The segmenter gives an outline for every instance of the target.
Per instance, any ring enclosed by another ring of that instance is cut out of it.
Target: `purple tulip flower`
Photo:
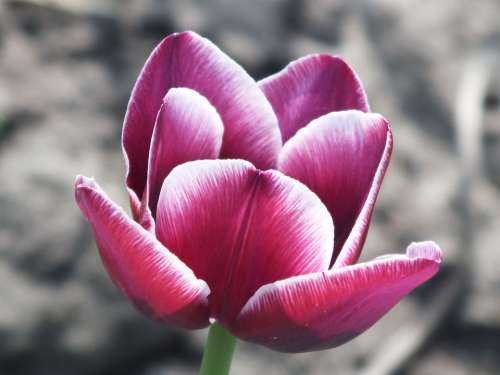
[[[411,243],[404,255],[387,255],[362,264],[357,262],[366,237],[374,204],[391,155],[392,136],[389,124],[381,115],[371,113],[360,81],[351,68],[339,57],[327,55],[311,55],[293,62],[282,71],[257,83],[236,63],[209,41],[191,32],[170,35],[159,44],[147,61],[132,92],[123,128],[123,148],[127,165],[126,183],[130,198],[133,219],[107,197],[92,179],[78,177],[75,184],[76,200],[92,227],[103,262],[115,284],[142,312],[153,319],[191,329],[207,327],[213,319],[237,337],[283,352],[300,352],[330,348],[344,343],[369,328],[414,288],[432,277],[440,267],[442,252],[434,242]]]

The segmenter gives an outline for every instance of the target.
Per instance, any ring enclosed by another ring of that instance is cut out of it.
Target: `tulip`
[[[113,281],[138,309],[152,319],[189,329],[198,329],[212,325],[201,373],[227,373],[230,360],[213,357],[221,354],[212,345],[222,345],[232,354],[234,336],[282,352],[305,352],[335,347],[352,339],[370,327],[414,288],[431,278],[439,269],[442,257],[440,248],[433,242],[412,243],[404,254],[383,256],[367,262],[357,263],[365,240],[374,204],[390,159],[393,141],[389,123],[380,115],[371,113],[361,82],[351,68],[339,56],[311,55],[293,62],[282,71],[257,83],[236,63],[209,41],[192,32],[168,35],[154,50],[142,70],[131,95],[123,127],[123,148],[127,167],[126,184],[131,204],[132,218],[113,202],[92,179],[77,176],[75,188],[77,202],[92,227],[103,263]]]

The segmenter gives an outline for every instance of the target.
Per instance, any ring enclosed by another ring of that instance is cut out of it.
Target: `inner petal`
[[[206,281],[211,289],[210,302],[211,316],[224,324],[232,321],[245,303],[260,286],[288,277],[315,272],[327,269],[332,254],[333,242],[333,222],[325,206],[306,186],[274,170],[260,171],[248,162],[240,160],[206,160],[186,163],[174,169],[165,180],[160,196],[157,214],[157,237],[193,270],[196,276]]]
[[[335,223],[335,244],[332,265],[349,237],[351,239],[350,262],[357,260],[367,232],[374,203],[387,166],[392,146],[392,137],[388,122],[381,115],[351,110],[349,111],[333,112],[316,119],[302,129],[284,145],[279,158],[279,169],[284,173],[302,182],[318,195],[329,210]],[[352,231],[359,217],[358,226]]]
[[[152,138],[150,150],[146,191],[148,204],[154,217],[155,216],[158,199],[163,181],[174,167],[187,161],[202,159],[214,159],[218,157],[222,143],[223,129],[223,124],[217,112],[207,99],[195,91],[187,88],[174,88],[169,90],[165,97],[158,113]]]

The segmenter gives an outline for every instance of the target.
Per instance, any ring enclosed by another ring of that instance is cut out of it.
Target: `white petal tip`
[[[407,249],[406,253],[409,258],[416,259],[426,259],[434,261],[440,264],[443,258],[443,252],[439,246],[435,242],[431,241],[424,241],[422,242],[414,242],[409,245]]]

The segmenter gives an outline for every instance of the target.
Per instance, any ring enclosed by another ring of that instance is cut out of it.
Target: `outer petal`
[[[316,118],[330,112],[355,109],[367,112],[369,108],[368,102],[360,80],[350,66],[339,57],[321,54],[307,56],[289,64],[284,70],[259,82],[260,87],[272,105],[277,116],[284,143],[300,129]]]
[[[131,96],[126,114],[123,131],[123,148],[128,163],[127,184],[141,199],[145,186],[149,147],[157,114],[165,95],[171,87],[185,87],[194,89],[208,99],[217,110],[222,119],[225,129],[221,157],[228,158],[242,158],[250,161],[260,168],[269,168],[275,165],[281,144],[281,139],[276,117],[271,106],[252,78],[236,63],[209,41],[192,32],[185,32],[178,34],[173,34],[164,39],[152,53],[140,74]]]
[[[148,177],[148,192],[149,206],[154,217],[162,184],[165,178],[174,167],[185,162],[200,159],[214,159],[218,157],[222,142],[223,128],[222,122],[214,107],[211,106],[207,99],[190,89],[184,88],[175,88],[169,90],[159,111],[152,139],[149,156]]]
[[[191,270],[181,261],[138,224],[127,217],[123,210],[110,201],[94,180],[79,176],[75,183],[75,194],[78,205],[91,224],[103,262],[115,284],[134,304],[139,309],[153,319],[168,322],[188,328],[201,328],[208,325],[208,299],[209,289],[205,282],[196,278]]]
[[[288,277],[328,269],[333,243],[333,225],[330,215],[319,199],[302,184],[273,170],[262,172],[246,161],[238,160],[205,160],[186,163],[174,169],[165,180],[160,197],[157,216],[157,237],[194,271],[196,275],[207,282],[211,290],[210,300],[211,316],[224,323],[230,322],[237,314],[248,299],[261,285]]]
[[[279,158],[279,169],[288,175],[301,181],[320,197],[331,213],[335,226],[335,243],[332,264],[338,256],[335,266],[339,266],[354,263],[358,258],[367,233],[373,207],[389,161],[392,148],[392,136],[388,122],[378,114],[368,114],[355,110],[327,114],[317,119],[301,130],[285,144]]]
[[[234,324],[230,328],[233,333],[243,339],[265,345],[275,350],[286,352],[300,352],[324,349],[340,345],[355,337],[370,327],[392,308],[395,304],[417,286],[429,279],[438,271],[442,256],[441,250],[434,242],[413,243],[408,249],[406,256],[402,255],[387,256],[370,262],[287,279],[261,287],[244,307]]]

